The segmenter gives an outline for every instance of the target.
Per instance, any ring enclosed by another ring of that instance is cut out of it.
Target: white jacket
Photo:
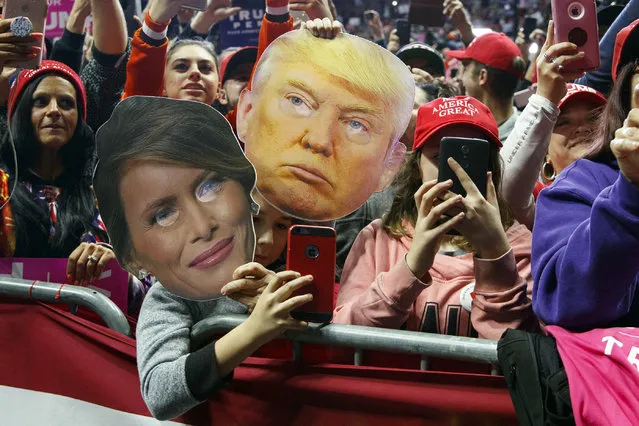
[[[501,192],[504,198],[509,204],[516,220],[532,230],[535,213],[535,202],[533,196],[533,190],[549,147],[551,135],[560,112],[559,108],[549,100],[537,94],[533,94],[524,110],[518,117],[513,130],[504,143],[500,153],[504,166]]]

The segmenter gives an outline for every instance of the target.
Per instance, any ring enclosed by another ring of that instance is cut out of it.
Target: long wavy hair
[[[383,218],[383,229],[396,239],[406,236],[412,237],[406,226],[407,222],[414,228],[418,215],[417,207],[414,199],[414,195],[423,183],[420,172],[421,148],[408,154],[404,164],[394,179],[393,184],[395,195],[391,208]],[[492,176],[497,195],[502,225],[506,231],[514,222],[513,216],[509,207],[500,192],[503,168],[497,147],[491,144],[490,156]],[[469,251],[473,249],[469,242],[464,237],[456,236],[451,241],[459,247]]]
[[[54,237],[50,241],[50,220],[46,203],[36,198],[25,185],[30,174],[29,169],[36,163],[41,150],[31,119],[33,104],[33,95],[40,83],[52,73],[47,73],[36,78],[27,85],[16,104],[14,114],[9,125],[11,131],[6,133],[0,145],[0,167],[9,173],[9,188],[13,187],[16,172],[11,145],[12,136],[17,156],[17,173],[19,182],[11,201],[11,206],[16,226],[16,255],[37,256],[43,244],[49,246],[57,255],[68,256],[79,244],[83,234],[90,231],[106,238],[106,234],[92,224],[95,218],[95,200],[91,188],[91,175],[96,159],[94,132],[81,118],[84,114],[82,102],[77,102],[78,114],[78,123],[70,141],[60,149],[64,170],[64,182],[69,182],[62,190],[58,199],[56,228]]]

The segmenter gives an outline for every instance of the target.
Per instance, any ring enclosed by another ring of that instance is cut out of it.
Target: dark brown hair
[[[474,65],[473,76],[476,79],[482,69],[486,69],[487,73],[487,85],[489,92],[502,101],[508,101],[512,99],[519,83],[520,78],[510,72],[490,67],[473,60]],[[514,57],[511,67],[523,76],[527,68],[525,62],[522,57]]]
[[[404,236],[411,236],[404,226],[405,220],[414,227],[418,216],[414,195],[423,183],[420,172],[421,149],[409,153],[402,168],[397,174],[393,183],[395,195],[390,211],[383,217],[383,224],[384,230],[394,237],[398,239]],[[497,147],[491,144],[491,151],[490,155],[492,176],[498,198],[501,220],[504,230],[508,229],[514,222],[510,208],[501,195],[502,162]],[[453,242],[462,248],[472,250],[471,245],[462,237],[455,237]]]
[[[211,107],[199,102],[179,100],[162,97],[135,96],[126,99],[118,104],[109,121],[100,128],[96,135],[98,150],[98,163],[93,180],[94,189],[101,213],[117,258],[122,266],[130,268],[133,252],[132,242],[120,195],[120,180],[126,168],[134,161],[153,161],[216,172],[220,177],[235,181],[242,185],[249,204],[253,202],[251,194],[256,182],[256,174],[252,165],[244,155],[230,125],[222,115]]]
[[[592,159],[599,157],[607,157],[611,155],[609,144],[615,137],[616,130],[622,127],[623,123],[630,111],[632,91],[631,82],[638,64],[639,60],[624,65],[619,73],[608,98],[608,102],[604,109],[597,124],[592,146],[583,158]]]

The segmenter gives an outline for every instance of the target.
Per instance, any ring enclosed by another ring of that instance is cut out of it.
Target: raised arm
[[[64,63],[78,73],[80,73],[83,59],[83,48],[85,40],[85,31],[86,21],[91,12],[91,4],[89,0],[77,0],[74,3],[61,38],[54,43],[51,55],[51,59]]]
[[[94,46],[100,52],[106,55],[121,55],[126,51],[128,40],[125,16],[121,6],[119,0],[91,0],[91,8],[93,12],[93,24]]]
[[[525,225],[532,230],[535,216],[535,203],[532,192],[539,175],[542,164],[549,147],[551,135],[560,112],[557,106],[567,92],[566,82],[578,76],[578,74],[563,73],[559,69],[560,64],[564,65],[582,57],[584,53],[577,53],[577,46],[571,43],[554,43],[554,30],[552,20],[549,25],[546,41],[537,60],[538,80],[537,94],[531,96],[527,106],[517,120],[514,128],[502,147],[500,154],[505,165],[503,174],[502,193],[505,199],[509,204],[516,220]],[[556,59],[551,64],[544,55]]]
[[[94,42],[92,48],[93,57],[85,66],[82,71],[81,76],[87,90],[87,122],[95,131],[107,120],[120,99],[126,79],[126,68],[130,52],[130,48],[127,37],[125,17],[118,0],[91,0],[94,20]]]
[[[164,74],[168,45],[168,39],[166,35],[167,28],[171,20],[188,0],[154,0],[150,5],[144,17],[144,25],[136,31],[131,42],[131,53],[126,72],[126,83],[122,99],[133,95],[162,96],[164,85]]]

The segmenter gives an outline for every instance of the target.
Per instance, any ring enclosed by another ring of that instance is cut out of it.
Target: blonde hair
[[[257,93],[267,84],[272,71],[272,64],[287,63],[303,63],[312,64],[317,70],[329,74],[332,79],[352,91],[363,94],[365,98],[377,97],[391,114],[388,119],[394,127],[394,135],[389,148],[397,142],[406,130],[410,121],[414,103],[415,89],[414,78],[404,63],[387,50],[376,44],[359,37],[343,33],[330,40],[315,37],[307,30],[298,30],[289,32],[277,38],[266,50],[258,62],[252,81],[252,91]]]

